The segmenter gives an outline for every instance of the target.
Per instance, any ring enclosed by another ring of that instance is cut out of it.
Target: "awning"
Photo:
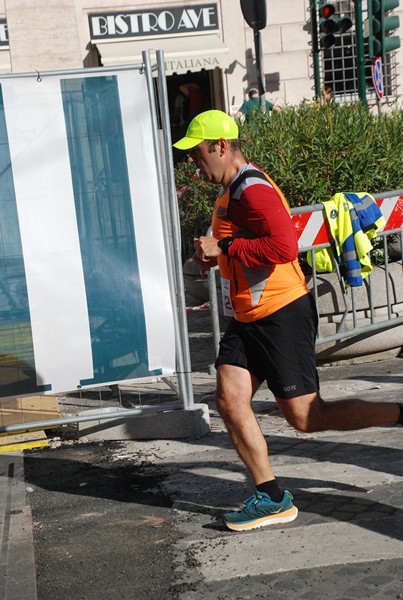
[[[138,40],[97,42],[97,48],[101,56],[103,66],[110,66],[126,64],[137,64],[142,62],[142,50],[164,50],[166,74],[193,72],[203,69],[210,70],[218,67],[224,69],[228,67],[228,55],[229,51],[217,35],[209,34],[189,37],[191,36]]]
[[[3,74],[7,74],[11,73],[11,65],[10,54],[9,49],[5,50],[0,50],[0,73]]]

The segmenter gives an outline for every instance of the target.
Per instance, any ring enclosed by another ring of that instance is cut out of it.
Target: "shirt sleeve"
[[[239,109],[238,112],[240,112],[244,114],[245,114],[246,110],[246,103],[245,100]]]
[[[244,265],[250,267],[264,267],[270,264],[278,264],[290,262],[296,259],[298,252],[298,242],[295,228],[278,192],[270,186],[265,184],[253,184],[244,189],[239,200],[231,200],[228,217],[239,229],[232,244],[229,248],[229,256],[239,260]]]

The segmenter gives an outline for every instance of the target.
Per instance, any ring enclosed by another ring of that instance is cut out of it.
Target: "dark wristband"
[[[229,248],[234,240],[234,238],[229,236],[228,236],[219,240],[217,245],[221,250],[223,254],[223,255],[227,256]]]

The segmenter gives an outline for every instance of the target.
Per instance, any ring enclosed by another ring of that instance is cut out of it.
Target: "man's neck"
[[[247,162],[241,152],[239,152],[235,155],[234,155],[226,170],[223,178],[221,182],[222,187],[225,188],[229,185],[236,176],[240,170]]]
[[[242,161],[233,164],[231,169],[232,170],[228,169],[225,175],[225,177],[221,183],[222,187],[222,190],[225,191],[230,185],[237,176],[241,170],[247,163],[246,159],[242,156]]]

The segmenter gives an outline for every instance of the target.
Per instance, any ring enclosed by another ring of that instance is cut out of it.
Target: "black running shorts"
[[[262,382],[266,380],[269,388],[277,398],[291,398],[319,391],[319,381],[316,366],[315,351],[318,317],[313,296],[308,293],[267,317],[253,322],[245,323],[232,319],[220,343],[220,349],[215,366],[226,364],[242,367],[254,374]]]

